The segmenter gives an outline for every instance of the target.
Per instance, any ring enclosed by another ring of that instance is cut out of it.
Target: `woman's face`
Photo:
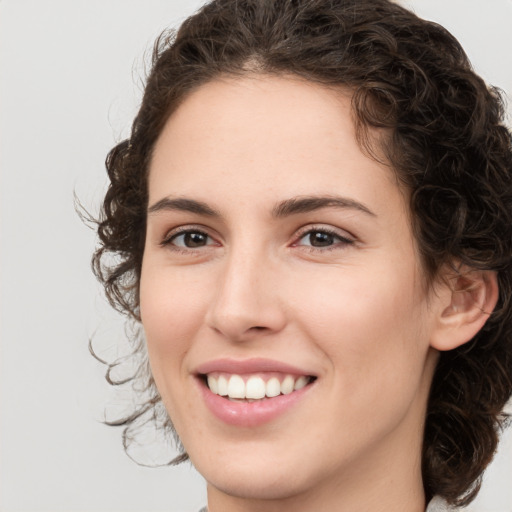
[[[257,76],[240,79],[223,79],[203,85],[184,101],[168,121],[156,145],[149,175],[149,208],[140,292],[141,312],[154,379],[176,429],[193,463],[208,481],[212,492],[250,498],[282,499],[334,488],[354,490],[368,483],[372,476],[406,471],[418,477],[424,413],[436,355],[429,347],[437,310],[435,295],[428,296],[408,217],[406,201],[391,170],[362,153],[356,141],[348,94],[292,78]]]

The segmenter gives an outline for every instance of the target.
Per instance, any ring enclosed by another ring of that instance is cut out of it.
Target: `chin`
[[[303,493],[319,484],[325,477],[322,466],[318,467],[310,458],[311,454],[302,453],[296,446],[287,446],[280,450],[276,444],[266,447],[260,443],[242,443],[231,450],[225,446],[219,445],[218,452],[205,456],[204,452],[190,454],[191,461],[206,480],[210,486],[221,492],[234,497],[257,500],[284,500]]]
[[[283,470],[277,467],[277,471],[262,474],[246,466],[244,472],[232,473],[230,471],[214,472],[211,474],[203,472],[208,484],[223,493],[234,497],[253,500],[285,500],[306,491],[311,486],[311,482],[306,486],[302,478],[298,478],[292,471],[287,471],[283,475]]]

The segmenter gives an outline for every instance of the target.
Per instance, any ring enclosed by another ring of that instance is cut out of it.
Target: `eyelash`
[[[293,247],[300,247],[310,252],[321,252],[330,251],[342,248],[349,245],[352,245],[356,242],[352,239],[342,235],[335,230],[324,227],[317,227],[313,226],[299,232],[295,239],[297,240],[290,245]],[[196,234],[206,237],[206,239],[215,240],[206,231],[198,227],[188,226],[190,227],[180,227],[165,236],[160,245],[163,247],[167,247],[176,252],[186,254],[190,254],[209,246],[217,244],[207,244],[196,248],[192,247],[181,247],[172,243],[180,236]],[[327,246],[321,247],[316,247],[312,245],[305,245],[298,243],[303,239],[309,235],[310,236],[315,233],[319,233],[333,237],[337,242]]]
[[[291,245],[295,247],[302,247],[310,252],[322,252],[336,250],[354,244],[355,240],[342,235],[340,233],[333,229],[318,226],[318,227],[313,226],[306,229],[298,234],[296,241]],[[303,245],[298,243],[307,236],[310,236],[314,233],[319,233],[331,236],[338,241],[329,246],[319,247]]]
[[[205,230],[198,227],[189,226],[187,227],[182,227],[178,228],[167,234],[160,244],[163,247],[169,248],[173,251],[180,253],[186,254],[190,254],[202,249],[213,244],[209,244],[196,248],[190,247],[181,247],[174,244],[173,245],[173,241],[180,236],[191,234],[198,234],[203,236],[208,239],[213,240],[213,239]]]

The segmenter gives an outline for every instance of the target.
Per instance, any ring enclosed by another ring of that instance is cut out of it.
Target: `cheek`
[[[158,271],[147,270],[143,269],[140,290],[140,305],[142,322],[148,338],[148,343],[159,345],[166,345],[159,348],[163,350],[167,345],[171,351],[174,344],[183,342],[183,333],[201,324],[196,320],[204,315],[204,306],[208,302],[207,293],[208,288],[203,281],[193,276],[187,276],[188,272],[177,272],[160,268]]]
[[[165,402],[169,403],[166,397],[180,379],[185,373],[184,360],[188,351],[193,344],[202,325],[205,313],[205,306],[209,300],[206,292],[205,283],[197,279],[185,277],[186,272],[178,272],[160,268],[156,271],[144,269],[141,277],[140,298],[141,318],[145,333],[151,370],[156,384]]]
[[[365,389],[378,391],[384,385],[397,392],[412,380],[416,381],[421,373],[428,349],[428,335],[425,302],[418,288],[415,272],[402,267],[400,272],[395,268],[381,268],[373,273],[368,268],[363,272],[341,271],[324,281],[317,279],[304,291],[296,296],[297,309],[302,328],[327,356],[334,371],[332,376],[341,380],[342,386],[352,390],[359,389],[362,393]]]
[[[151,372],[157,388],[176,429],[180,430],[182,417],[180,410],[195,410],[183,388],[188,381],[185,362],[189,351],[197,337],[204,317],[205,305],[208,299],[205,295],[204,284],[195,279],[187,279],[186,273],[160,267],[154,271],[143,267],[140,289],[140,299],[141,317],[145,335]]]

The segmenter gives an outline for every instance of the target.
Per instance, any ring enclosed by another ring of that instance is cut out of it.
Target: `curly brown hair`
[[[497,307],[481,331],[470,342],[454,350],[441,353],[431,389],[425,426],[422,470],[426,496],[440,495],[451,503],[468,504],[479,490],[482,473],[493,457],[505,416],[503,409],[512,392],[512,136],[504,125],[504,110],[500,93],[475,74],[460,44],[447,30],[435,23],[423,20],[390,0],[213,0],[184,22],[177,33],[166,31],[157,41],[141,107],[133,123],[130,138],[118,144],[109,153],[106,164],[110,181],[98,227],[100,245],[93,258],[93,267],[112,305],[139,322],[139,287],[146,223],[148,166],[156,140],[169,116],[185,98],[201,85],[221,75],[240,76],[250,72],[270,74],[294,74],[313,82],[351,89],[355,123],[361,147],[375,154],[369,128],[387,128],[392,135],[379,148],[409,192],[414,229],[427,275],[432,280],[442,264],[457,262],[474,269],[497,271],[500,294]],[[158,419],[159,396],[144,360],[132,381],[143,381],[147,399],[128,416],[112,423],[125,426],[125,446],[129,441],[131,428],[148,415]],[[144,352],[144,343],[138,343],[136,353]],[[162,422],[165,428],[173,428],[168,418]]]

